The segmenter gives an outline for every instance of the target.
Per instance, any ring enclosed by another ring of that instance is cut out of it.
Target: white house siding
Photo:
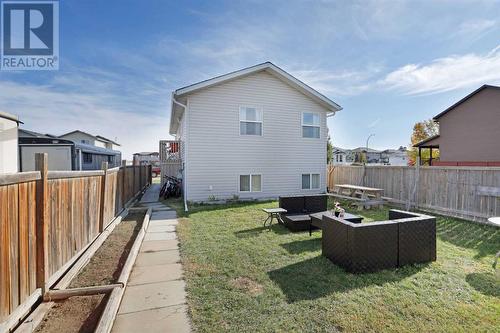
[[[327,143],[326,109],[287,84],[266,72],[261,72],[200,91],[188,96],[187,127],[187,199],[193,201],[204,201],[212,194],[219,200],[237,195],[241,198],[274,198],[280,195],[315,193],[325,192],[326,147]],[[240,136],[239,106],[254,106],[263,108],[263,136]],[[302,112],[315,112],[320,114],[321,124],[319,139],[303,138],[301,124]],[[254,193],[239,192],[239,174],[262,174],[262,192]],[[320,173],[320,190],[301,190],[301,177],[303,173]]]
[[[12,120],[0,117],[0,173],[13,173],[18,172],[18,123]]]

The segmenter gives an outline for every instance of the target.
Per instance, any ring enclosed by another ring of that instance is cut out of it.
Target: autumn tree
[[[439,127],[437,122],[435,122],[431,119],[420,122],[418,122],[414,125],[413,130],[411,137],[411,143],[410,148],[408,151],[409,165],[415,165],[418,155],[418,148],[412,146],[418,143],[431,137],[439,134]],[[430,156],[430,149],[422,149],[422,160],[429,160]],[[439,152],[437,149],[433,151],[433,158],[439,157]]]

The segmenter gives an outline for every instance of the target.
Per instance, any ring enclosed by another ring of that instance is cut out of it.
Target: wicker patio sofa
[[[389,210],[389,220],[385,221],[357,224],[333,217],[323,216],[324,222],[322,240],[322,253],[334,263],[353,273],[371,272],[383,269],[399,267],[409,264],[436,261],[436,221],[435,217],[416,213],[397,210]]]
[[[298,231],[306,231],[310,230],[310,225],[311,219],[310,214],[327,211],[327,195],[303,195],[299,196],[283,196],[279,197],[279,207],[287,210],[287,213],[281,215],[283,222],[288,229],[295,232]]]

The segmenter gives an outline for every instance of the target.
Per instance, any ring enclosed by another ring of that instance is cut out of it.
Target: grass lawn
[[[310,237],[308,233],[291,233],[282,226],[274,225],[271,230],[261,227],[266,215],[260,209],[277,206],[277,202],[238,204],[219,206],[192,206],[188,215],[183,215],[181,201],[170,200],[165,203],[177,209],[182,218],[178,228],[182,258],[186,272],[189,308],[194,327],[199,332],[333,332],[337,331],[356,332],[401,332],[405,331],[422,332],[438,331],[447,332],[500,332],[500,281],[495,277],[492,263],[496,252],[500,250],[500,230],[455,219],[438,217],[437,262],[368,274],[357,275],[346,273],[321,255],[321,232],[317,231]],[[361,212],[367,221],[386,219],[387,209]]]

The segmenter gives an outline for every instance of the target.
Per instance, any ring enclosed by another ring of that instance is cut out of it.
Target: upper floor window
[[[263,116],[262,109],[253,107],[240,107],[239,115],[240,121],[240,135],[253,135],[262,136]]]
[[[320,115],[317,113],[311,113],[306,112],[302,113],[302,136],[305,138],[320,138]]]
[[[90,140],[82,139],[81,142],[83,144],[90,144]]]

